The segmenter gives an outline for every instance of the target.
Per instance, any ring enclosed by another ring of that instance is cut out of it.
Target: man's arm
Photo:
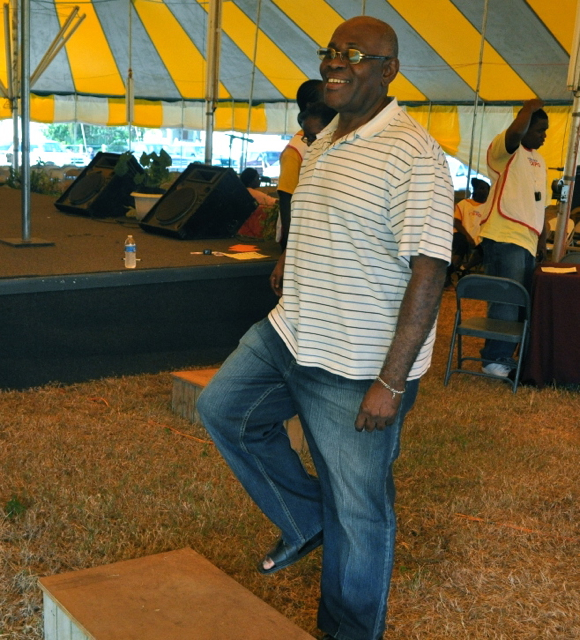
[[[447,263],[443,260],[422,255],[418,255],[411,259],[412,274],[401,305],[395,335],[381,371],[380,376],[389,386],[397,390],[403,390],[410,370],[436,319],[442,293],[447,267]],[[401,400],[400,394],[395,395],[376,380],[371,386],[362,401],[355,424],[357,431],[365,431],[381,430],[395,421]]]
[[[532,99],[525,102],[515,119],[507,130],[505,136],[505,145],[508,153],[513,154],[519,147],[522,139],[527,132],[531,121],[532,114],[540,109],[544,106],[544,102],[539,99]]]
[[[278,189],[279,200],[279,204],[282,232],[280,242],[282,249],[285,250],[287,242],[291,217],[291,204],[292,194],[286,192]]]
[[[454,227],[457,231],[465,236],[468,242],[471,246],[475,246],[475,241],[465,228],[463,225],[461,220],[457,218],[454,218]]]
[[[286,251],[284,250],[279,259],[270,277],[270,284],[273,291],[278,297],[281,297],[283,292],[283,278],[284,272]]]

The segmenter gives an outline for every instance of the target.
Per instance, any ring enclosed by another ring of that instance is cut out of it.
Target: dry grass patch
[[[505,383],[454,374],[447,388],[442,384],[454,308],[453,294],[445,293],[433,367],[422,383],[419,399],[406,424],[401,458],[397,464],[399,529],[396,567],[391,594],[388,639],[580,639],[579,529],[578,492],[580,473],[577,458],[579,441],[578,392],[569,390],[520,388],[515,396]],[[264,579],[254,569],[255,562],[276,533],[238,485],[202,429],[170,413],[172,378],[167,374],[101,380],[91,383],[0,394],[0,638],[41,638],[41,595],[35,583],[38,577],[190,546],[315,636],[320,551],[288,570]]]

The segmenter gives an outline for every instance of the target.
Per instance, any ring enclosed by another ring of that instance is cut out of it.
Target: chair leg
[[[457,367],[458,369],[462,369],[462,359],[463,361],[462,352],[462,335],[458,333],[457,340],[457,357],[458,363]]]
[[[528,322],[529,321],[525,320],[521,338],[521,342],[519,344],[519,350],[518,361],[514,377],[513,388],[514,395],[517,391],[517,386],[518,386],[521,373],[521,369],[523,365],[524,357],[526,349],[526,343],[528,335]]]
[[[446,371],[444,381],[444,386],[447,386],[451,373],[450,374],[452,364],[455,346],[457,335],[456,330],[458,322],[456,318],[452,335],[450,346],[448,359]]]

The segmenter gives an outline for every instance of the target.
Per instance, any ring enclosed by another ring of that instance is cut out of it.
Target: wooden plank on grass
[[[187,548],[179,550],[80,571],[41,578],[38,583],[44,592],[88,638],[98,640],[270,640],[313,640],[312,636],[301,629],[191,549]],[[69,640],[58,636],[55,640]]]

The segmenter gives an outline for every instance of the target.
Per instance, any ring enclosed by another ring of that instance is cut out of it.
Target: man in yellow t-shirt
[[[289,230],[291,211],[291,200],[298,183],[300,171],[304,157],[310,143],[316,139],[316,135],[328,124],[336,112],[325,105],[323,101],[323,84],[321,80],[308,80],[299,87],[297,94],[297,101],[300,112],[298,116],[298,122],[301,128],[292,138],[280,156],[280,174],[278,182],[278,192],[280,207],[281,236],[280,241],[282,248],[285,249]]]
[[[537,251],[545,252],[545,212],[547,173],[545,161],[537,151],[544,143],[549,123],[541,100],[533,99],[526,101],[509,128],[495,137],[488,150],[487,161],[492,184],[491,191],[484,210],[480,229],[486,274],[516,280],[530,290]],[[484,372],[507,377],[515,365],[512,358],[514,351],[513,343],[488,339],[480,355],[488,362],[483,367]],[[505,320],[518,320],[518,310],[514,305],[491,304],[487,313],[490,318]]]

